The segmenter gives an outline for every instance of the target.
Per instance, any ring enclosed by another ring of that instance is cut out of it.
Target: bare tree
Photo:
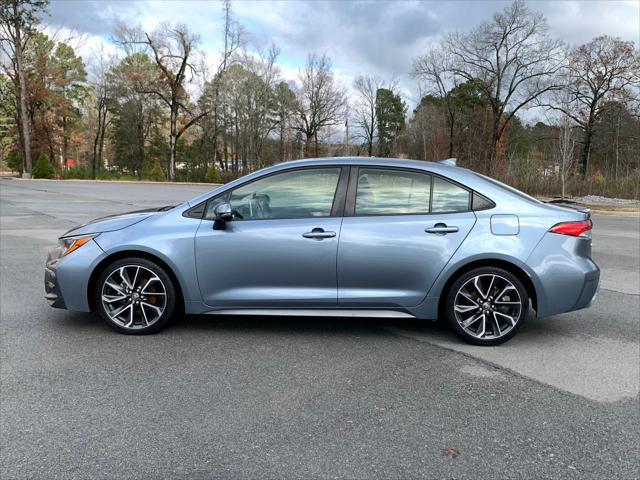
[[[97,170],[102,166],[105,136],[107,128],[109,122],[108,118],[109,108],[108,102],[109,96],[108,73],[112,66],[112,61],[108,58],[102,45],[93,57],[93,63],[90,70],[93,107],[96,117],[95,132],[93,136],[93,140],[91,162],[91,177],[95,179]]]
[[[344,119],[343,112],[346,101],[344,88],[336,81],[332,72],[330,59],[325,55],[310,54],[307,58],[306,66],[299,74],[300,86],[298,92],[297,112],[299,119],[298,130],[305,135],[304,157],[311,157],[311,147],[313,142],[315,156],[318,156],[318,134],[321,129],[340,124]]]
[[[376,99],[378,90],[385,85],[382,79],[377,76],[361,76],[356,77],[353,86],[358,96],[355,103],[353,116],[355,125],[359,128],[359,134],[364,140],[367,146],[367,155],[372,157],[377,125]]]
[[[194,113],[188,104],[188,95],[185,88],[188,73],[195,76],[198,72],[194,66],[192,57],[199,39],[189,31],[187,26],[182,24],[171,25],[163,23],[151,33],[143,32],[139,29],[130,29],[120,24],[117,35],[120,43],[124,45],[130,44],[139,45],[150,52],[159,70],[159,77],[156,81],[140,86],[143,92],[157,95],[170,110],[169,123],[169,147],[170,153],[168,177],[170,181],[176,181],[176,159],[177,143],[180,137],[192,126],[210,112],[206,111]]]
[[[12,65],[12,79],[16,87],[17,104],[16,108],[18,119],[19,132],[21,141],[23,162],[23,177],[30,178],[32,170],[31,143],[31,125],[27,102],[28,94],[24,55],[27,45],[35,30],[34,26],[38,24],[38,14],[44,10],[48,4],[48,0],[3,0],[0,4],[0,45],[3,52],[8,58]]]
[[[570,116],[562,112],[556,124],[558,133],[557,144],[558,172],[561,180],[561,198],[565,199],[565,188],[567,177],[573,166],[574,158],[574,151],[575,143],[574,130],[575,126]]]
[[[601,113],[606,102],[614,100],[621,101],[629,97],[629,88],[640,80],[640,63],[633,42],[627,42],[607,36],[601,36],[584,45],[575,48],[570,52],[564,77],[564,90],[560,95],[569,95],[569,102],[562,102],[555,98],[545,106],[560,111],[574,120],[583,132],[582,148],[580,158],[580,168],[583,175],[587,175],[592,142],[597,120]]]
[[[517,113],[545,93],[558,88],[554,81],[555,75],[562,68],[561,42],[548,38],[548,27],[545,19],[541,14],[530,11],[522,0],[516,0],[501,13],[495,14],[492,21],[484,23],[470,33],[454,32],[445,37],[442,47],[451,58],[445,69],[456,77],[471,81],[478,81],[490,104],[493,119],[490,155],[489,172],[493,171],[499,143],[509,123]]]
[[[432,95],[436,98],[440,99],[444,107],[447,122],[449,147],[448,148],[448,158],[454,157],[454,140],[458,109],[454,97],[449,93],[455,88],[458,83],[458,77],[449,72],[450,60],[446,51],[440,48],[437,48],[420,57],[414,59],[412,70],[412,75],[422,81],[426,88],[425,93]]]

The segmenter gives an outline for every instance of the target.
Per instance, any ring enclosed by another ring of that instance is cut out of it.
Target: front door
[[[439,177],[412,170],[360,167],[352,180],[341,232],[338,256],[338,297],[340,306],[409,307],[419,305],[437,277],[475,224],[476,218],[470,207],[470,191]]]
[[[333,203],[342,170],[339,166],[290,170],[263,177],[224,193],[208,202],[204,218],[195,237],[195,258],[199,285],[204,302],[213,307],[295,307],[320,305],[335,306],[337,301],[336,258],[342,218],[336,214]],[[214,229],[214,208],[221,203],[230,203],[234,218],[224,223],[224,229]]]

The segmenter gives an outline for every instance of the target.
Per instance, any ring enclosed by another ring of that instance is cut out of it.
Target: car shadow
[[[356,317],[328,317],[254,316],[228,315],[187,315],[174,321],[167,330],[194,331],[244,331],[287,334],[286,333],[317,335],[345,334],[360,335],[391,335],[391,329],[398,328],[420,330],[424,335],[431,331],[446,331],[447,327],[440,321],[412,319],[368,318]]]
[[[382,336],[393,335],[394,330],[413,332],[428,336],[454,335],[443,320],[425,320],[415,319],[344,317],[262,316],[222,315],[182,315],[175,318],[166,328],[155,334],[161,336],[174,334],[223,333],[242,332],[287,335],[337,335]],[[112,331],[96,313],[60,312],[60,317],[55,322],[63,329],[77,332],[98,331],[109,333]]]

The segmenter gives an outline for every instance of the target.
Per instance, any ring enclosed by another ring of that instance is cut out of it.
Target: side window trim
[[[205,215],[207,209],[206,204],[222,197],[230,197],[231,193],[236,190],[255,182],[275,175],[299,171],[336,168],[340,169],[338,180],[335,190],[329,217],[307,217],[310,218],[324,218],[341,217],[344,210],[344,201],[346,196],[349,173],[349,166],[330,164],[332,165],[319,165],[289,168],[269,173],[242,183],[234,187],[209,198],[201,202],[183,213],[183,216],[214,222],[214,219],[206,218]],[[197,217],[189,215],[189,212],[198,210],[201,205],[203,205],[201,216]],[[261,221],[278,220],[278,219],[249,219],[246,221]]]
[[[344,215],[346,217],[354,216],[363,217],[394,216],[410,216],[441,215],[472,212],[472,202],[474,190],[453,180],[431,171],[419,169],[390,166],[360,164],[360,165],[350,167],[350,176],[346,200]],[[430,176],[431,180],[431,185],[429,197],[429,213],[414,213],[392,214],[364,215],[355,215],[355,210],[357,187],[360,168],[373,168],[383,170],[391,170],[409,172],[413,172]],[[435,176],[443,180],[459,187],[469,193],[469,197],[467,206],[467,210],[454,212],[432,212],[432,204],[434,181]]]

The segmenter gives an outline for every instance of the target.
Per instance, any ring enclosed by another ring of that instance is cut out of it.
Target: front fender
[[[199,222],[194,220],[177,223],[165,220],[162,225],[158,225],[162,218],[148,220],[122,230],[102,234],[95,239],[108,257],[115,255],[121,255],[125,252],[131,252],[132,256],[137,252],[141,252],[159,259],[171,269],[179,284],[186,304],[201,301],[195,269],[194,238]]]

